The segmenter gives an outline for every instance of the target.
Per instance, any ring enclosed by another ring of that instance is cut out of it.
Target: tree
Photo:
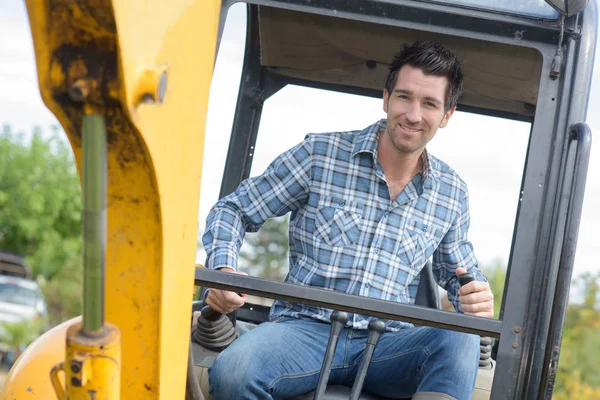
[[[48,298],[57,297],[55,310],[62,309],[50,314],[51,323],[56,323],[80,313],[81,302],[82,246],[81,231],[81,217],[82,205],[80,184],[72,152],[66,141],[59,136],[59,127],[53,127],[51,134],[46,138],[39,127],[34,128],[30,143],[26,142],[22,133],[14,134],[9,126],[5,125],[0,136],[0,249],[23,254],[32,268],[34,276],[43,278],[47,282],[42,288]],[[78,295],[73,297],[67,302],[63,301],[70,295],[69,289]],[[73,284],[63,285],[69,279],[73,280]],[[67,276],[64,267],[70,271]]]
[[[50,326],[55,326],[68,319],[81,314],[82,308],[83,281],[82,270],[82,264],[80,260],[73,260],[64,265],[53,278],[48,281],[41,286],[48,308],[48,317]]]
[[[288,250],[289,246],[288,237],[288,232],[289,216],[268,219],[258,232],[247,234],[244,245],[240,252],[240,258],[242,262],[241,269],[253,276],[257,276],[273,280],[283,280],[288,270]]]
[[[568,306],[563,334],[555,394],[554,399],[558,400],[569,399],[594,400],[600,398],[600,377],[597,373],[597,367],[600,356],[600,273],[594,274],[585,274],[577,278],[571,290],[581,290],[584,296],[582,304],[572,304]]]
[[[37,338],[41,331],[42,321],[37,319],[33,320],[29,319],[26,319],[15,322],[2,322],[1,327],[0,342],[3,343],[11,348],[13,352],[13,359],[17,359],[21,353],[24,346],[27,346]]]

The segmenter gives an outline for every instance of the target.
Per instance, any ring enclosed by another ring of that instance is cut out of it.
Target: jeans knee
[[[417,391],[425,392],[430,391],[444,393],[458,399],[465,399],[470,398],[476,380],[480,348],[480,337],[475,335],[440,329],[435,329],[428,338],[429,342],[425,348],[428,354],[427,360],[423,367],[423,376]]]
[[[439,342],[438,340],[439,351],[458,365],[462,364],[466,367],[471,367],[475,368],[477,367],[480,354],[480,337],[477,335],[453,331],[447,330],[439,330]]]
[[[461,349],[460,350],[462,354],[464,354],[465,359],[471,360],[472,359],[479,360],[480,354],[480,342],[481,338],[477,335],[465,333],[456,333],[461,336],[459,336],[459,340]]]
[[[235,351],[227,351],[235,349],[229,348],[222,352],[215,360],[208,371],[210,390],[210,394],[217,399],[240,399],[244,398],[243,393],[256,384],[254,374],[254,369],[250,364],[250,357],[242,355],[241,356]]]
[[[223,388],[229,388],[233,387],[231,380],[232,377],[231,370],[232,365],[229,357],[224,353],[220,353],[208,370],[210,390],[210,393],[214,396],[221,393]]]

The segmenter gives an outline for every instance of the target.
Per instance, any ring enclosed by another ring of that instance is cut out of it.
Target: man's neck
[[[403,182],[406,184],[412,180],[412,178],[422,171],[423,165],[421,157],[423,151],[419,152],[404,153],[400,152],[392,146],[382,145],[382,141],[386,140],[385,133],[384,133],[379,136],[378,155],[378,160],[384,171],[387,181]]]

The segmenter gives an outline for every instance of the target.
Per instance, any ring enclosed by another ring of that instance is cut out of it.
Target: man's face
[[[405,65],[399,70],[393,92],[389,93],[384,89],[384,110],[387,114],[387,124],[386,135],[389,140],[386,145],[391,143],[397,151],[404,154],[421,153],[428,142],[432,139],[439,128],[444,128],[456,108],[444,111],[445,98],[448,81],[445,77],[441,77],[424,74],[420,69]]]

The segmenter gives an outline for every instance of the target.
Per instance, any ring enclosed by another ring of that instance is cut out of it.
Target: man
[[[234,193],[219,201],[210,212],[203,241],[208,255],[206,266],[236,273],[237,257],[245,231],[257,231],[267,218],[290,213],[290,270],[285,281],[403,303],[414,302],[417,284],[415,280],[426,261],[432,256],[436,281],[448,291],[449,298],[459,312],[486,317],[493,317],[493,296],[485,278],[478,269],[472,247],[467,237],[469,217],[466,185],[451,168],[428,153],[425,148],[439,128],[445,127],[453,113],[462,90],[463,78],[457,57],[434,42],[419,42],[404,46],[391,65],[383,96],[383,108],[388,117],[361,131],[308,135],[303,142],[278,157],[261,176],[244,181]],[[286,399],[313,390],[316,386],[328,339],[330,310],[276,300],[271,311],[271,321],[243,335],[218,357],[209,371],[211,392],[216,399]],[[479,355],[479,337],[428,327],[417,327],[398,321],[386,321],[386,330],[376,347],[363,390],[389,398],[438,399],[470,399],[475,382]],[[370,316],[351,314],[346,328],[342,332],[334,358],[329,383],[351,386],[363,353]],[[206,299],[217,312],[228,313],[244,304],[245,295],[212,289]],[[456,276],[469,271],[477,279],[461,288]]]

